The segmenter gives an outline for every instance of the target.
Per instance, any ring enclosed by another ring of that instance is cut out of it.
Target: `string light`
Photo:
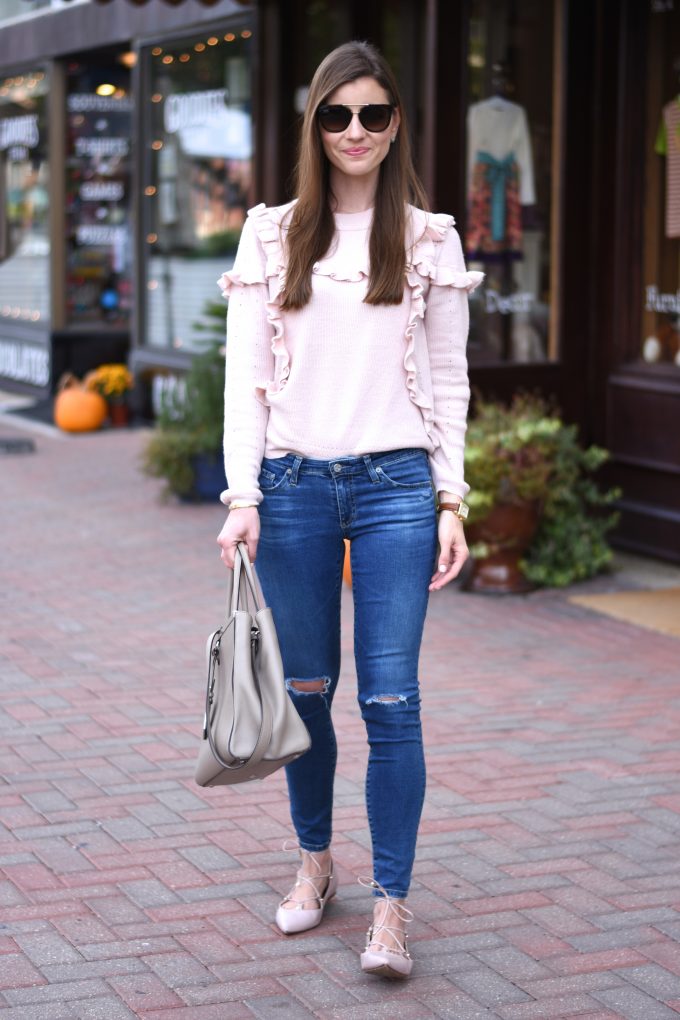
[[[158,103],[162,101],[163,97],[161,93],[154,93],[151,97],[151,101],[154,103]]]
[[[191,57],[189,53],[184,53],[179,56],[179,61],[183,63],[190,61]]]
[[[158,239],[158,235],[155,233],[151,233],[147,234],[146,239],[147,243],[152,244],[156,243]]]
[[[157,190],[155,186],[149,186],[145,188],[144,194],[149,197],[155,195]]]
[[[224,40],[227,42],[232,42],[235,40],[236,36],[232,33],[228,33],[224,36]]]
[[[162,61],[164,64],[168,65],[174,62],[174,56],[170,55],[167,55],[163,56]]]
[[[241,38],[245,39],[249,39],[252,35],[252,31],[247,29],[241,32]]]
[[[160,56],[163,52],[163,51],[162,47],[157,46],[152,49],[152,55],[156,56]]]
[[[206,49],[206,45],[203,43],[198,43],[194,46],[194,50],[199,53],[204,51]]]
[[[151,148],[155,151],[160,151],[163,147],[163,141],[159,140],[154,140],[151,144]]]
[[[220,42],[218,38],[213,36],[213,37],[208,38],[207,43],[211,47],[216,45]]]

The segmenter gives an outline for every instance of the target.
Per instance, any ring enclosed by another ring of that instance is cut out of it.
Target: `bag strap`
[[[246,544],[240,541],[236,547],[234,569],[230,577],[231,587],[228,587],[227,610],[227,620],[248,600],[248,590],[252,596],[255,612],[261,611],[264,602],[260,596],[260,589],[251,563],[249,558]]]

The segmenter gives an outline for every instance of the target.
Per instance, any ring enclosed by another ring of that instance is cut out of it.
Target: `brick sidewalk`
[[[0,458],[2,549],[0,683],[0,1014],[7,1020],[124,1020],[266,1020],[416,1018],[531,1020],[550,1018],[669,1020],[680,1013],[680,642],[590,613],[551,591],[506,600],[465,595],[451,588],[432,599],[422,664],[429,784],[412,895],[414,978],[403,986],[361,976],[357,967],[371,903],[355,877],[369,872],[369,842],[363,806],[364,733],[355,703],[351,656],[351,595],[344,600],[344,674],[335,714],[340,743],[335,850],[342,886],[321,927],[307,935],[285,938],[271,924],[275,906],[290,882],[295,859],[279,850],[291,831],[281,774],[259,785],[207,791],[194,786],[192,775],[202,711],[204,638],[220,620],[223,574],[214,540],[224,517],[220,508],[158,504],[158,486],[136,470],[143,434],[109,432],[60,440],[37,436],[35,455]]]

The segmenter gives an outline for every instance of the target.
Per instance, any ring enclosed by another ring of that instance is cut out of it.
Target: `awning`
[[[206,6],[213,6],[222,1],[220,0],[198,0],[198,2]],[[177,6],[185,2],[185,0],[164,0],[162,1],[172,6]],[[128,0],[126,1],[138,6],[144,5],[150,0]],[[235,2],[242,6],[252,6],[252,0],[235,0]],[[96,0],[97,3],[104,4],[113,2],[113,0]]]

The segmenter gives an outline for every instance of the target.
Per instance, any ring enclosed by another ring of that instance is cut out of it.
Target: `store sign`
[[[67,108],[70,113],[101,112],[131,112],[133,107],[131,97],[100,96],[95,93],[72,93],[67,98]]]
[[[174,401],[182,402],[186,393],[186,385],[184,377],[171,374],[163,374],[157,373],[152,377],[151,394],[152,410],[156,417],[163,411],[173,416],[170,410]]]
[[[48,385],[50,378],[50,372],[49,353],[47,349],[26,344],[0,340],[0,377],[43,387]]]
[[[648,285],[645,289],[645,298],[646,296],[645,310],[650,312],[680,314],[680,289],[674,293],[660,293],[659,288],[655,285]]]
[[[0,119],[0,151],[6,151],[8,160],[12,162],[18,162],[28,158],[28,150],[38,146],[39,142],[38,114],[25,115]]]
[[[91,157],[114,156],[122,157],[127,155],[129,151],[129,144],[128,139],[116,137],[85,137],[81,138],[77,138],[75,144],[75,152],[78,157],[88,156]]]
[[[184,129],[209,124],[218,119],[223,115],[228,94],[226,88],[188,93],[180,93],[168,96],[164,106],[164,126],[167,133],[172,134]]]
[[[117,226],[90,224],[79,224],[76,229],[76,238],[79,245],[107,246],[122,245],[127,243],[129,235],[127,226]]]
[[[243,160],[249,159],[252,154],[252,127],[251,118],[244,110],[227,107],[228,89],[216,89],[197,92],[169,95],[165,102],[163,114],[165,133],[179,135],[180,150],[186,155],[201,158],[217,158]]]
[[[117,202],[122,200],[124,196],[124,186],[122,181],[89,181],[82,184],[79,190],[79,194],[82,201],[101,202],[106,201]]]
[[[529,312],[535,300],[535,295],[530,292],[519,292],[508,295],[503,295],[494,289],[488,288],[485,292],[485,309],[487,313],[493,313],[497,312],[504,315],[516,313]]]

